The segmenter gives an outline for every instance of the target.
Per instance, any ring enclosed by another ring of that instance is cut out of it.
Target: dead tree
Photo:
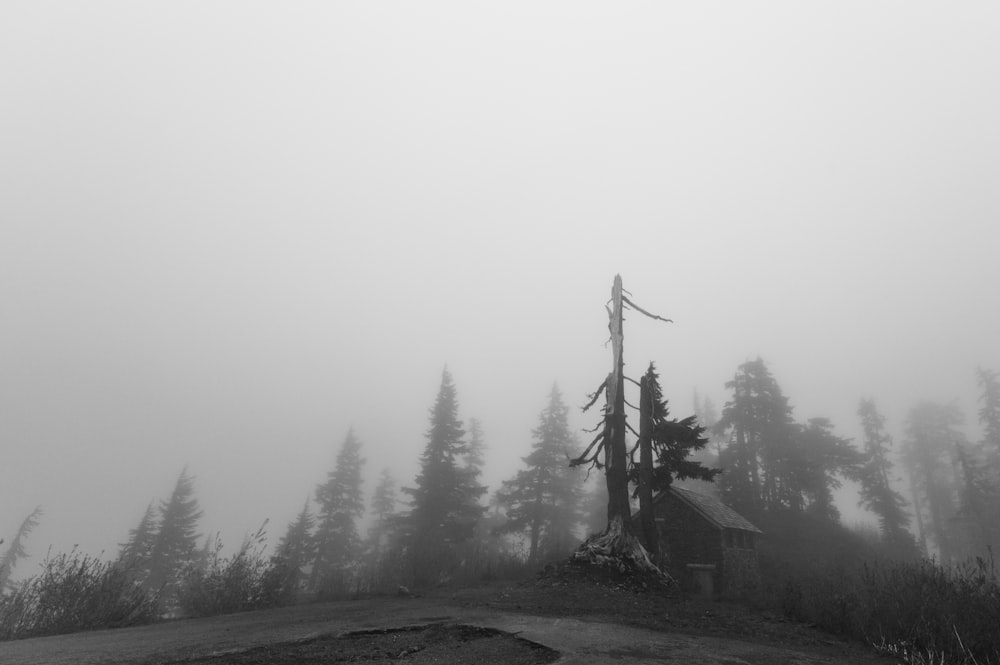
[[[598,426],[600,431],[582,454],[569,462],[573,466],[587,464],[604,468],[608,493],[608,524],[604,531],[587,539],[572,557],[576,560],[599,564],[613,564],[622,570],[630,568],[665,576],[651,561],[645,548],[632,532],[628,481],[628,452],[626,442],[627,421],[625,412],[623,342],[623,310],[626,305],[651,318],[667,321],[640,308],[625,297],[620,276],[616,274],[612,291],[611,306],[608,310],[610,337],[613,358],[612,371],[592,396],[585,410],[594,405],[603,392],[606,398],[602,421]]]

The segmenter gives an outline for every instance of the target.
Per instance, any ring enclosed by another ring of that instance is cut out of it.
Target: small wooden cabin
[[[656,496],[653,503],[656,526],[659,536],[660,564],[688,590],[709,598],[720,594],[733,595],[759,588],[760,581],[757,554],[757,541],[762,532],[746,519],[714,497],[676,486],[672,487]]]

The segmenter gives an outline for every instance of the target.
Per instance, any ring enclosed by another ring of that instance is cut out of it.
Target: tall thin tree
[[[905,510],[906,503],[901,494],[893,489],[891,479],[892,464],[889,458],[889,450],[893,439],[886,429],[884,416],[879,412],[873,399],[867,398],[860,401],[857,412],[862,424],[864,451],[864,458],[859,472],[860,490],[860,504],[872,511],[878,518],[883,539],[892,550],[899,553],[912,554],[913,541],[907,529],[909,518]]]
[[[522,532],[528,535],[528,562],[534,563],[542,556],[567,554],[563,550],[571,545],[572,534],[580,520],[580,500],[583,476],[578,469],[569,468],[565,463],[577,442],[568,425],[568,409],[563,401],[558,387],[554,385],[550,392],[547,407],[540,413],[538,426],[532,431],[534,440],[530,454],[522,458],[525,468],[518,471],[514,477],[504,482],[497,494],[498,503],[506,509],[506,521],[496,530],[500,533]]]
[[[194,478],[188,474],[187,467],[183,467],[169,499],[160,503],[157,534],[149,557],[149,573],[146,583],[151,589],[159,589],[167,585],[171,587],[177,575],[185,565],[192,563],[196,557],[198,537],[198,522],[203,514],[194,493]],[[171,601],[171,594],[169,591],[160,598],[168,605]]]
[[[430,415],[430,427],[426,434],[427,442],[420,461],[420,470],[414,487],[404,487],[402,491],[410,496],[411,509],[404,522],[410,562],[417,584],[432,583],[445,565],[449,547],[466,541],[473,536],[477,523],[486,510],[478,500],[487,491],[463,463],[468,452],[464,429],[458,414],[457,392],[449,371],[445,368],[442,373],[441,384]]]
[[[364,512],[364,500],[362,484],[362,471],[365,461],[361,456],[361,445],[352,428],[349,429],[337,455],[334,468],[328,472],[326,480],[317,487],[315,495],[318,508],[315,538],[316,556],[310,579],[310,587],[323,595],[334,595],[346,592],[353,577],[353,570],[360,554],[360,540],[356,524]]]

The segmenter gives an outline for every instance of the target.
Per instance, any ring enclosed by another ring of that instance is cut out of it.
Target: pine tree
[[[441,386],[431,413],[430,428],[427,433],[427,443],[421,458],[421,468],[414,488],[404,488],[404,492],[411,496],[411,511],[407,520],[409,532],[415,544],[426,543],[459,543],[471,537],[476,523],[485,510],[477,501],[486,489],[480,486],[469,486],[470,477],[459,464],[467,451],[462,424],[458,417],[457,393],[449,371],[445,369],[442,375]]]
[[[150,560],[157,536],[158,528],[156,513],[152,500],[148,505],[138,525],[129,531],[128,540],[121,545],[117,561],[130,568],[138,581],[144,581],[148,575]]]
[[[387,466],[381,472],[370,502],[370,524],[365,543],[365,582],[368,589],[373,590],[394,586],[401,581],[395,578],[399,571],[401,551],[400,528],[398,510],[397,483]]]
[[[965,555],[987,557],[991,549],[1000,543],[1000,492],[988,469],[986,462],[968,445],[956,444],[955,449],[961,472],[961,487],[959,493],[958,509],[955,516]]]
[[[948,564],[958,554],[953,526],[957,508],[955,501],[957,490],[956,478],[959,464],[955,446],[965,441],[957,427],[963,422],[962,414],[956,406],[925,402],[911,409],[908,415],[903,451],[915,496],[915,509],[925,550],[928,536],[934,541],[943,563]]]
[[[453,546],[470,540],[485,511],[479,500],[487,489],[479,484],[467,465],[468,446],[464,439],[465,432],[458,414],[457,392],[449,372],[444,368],[438,393],[430,413],[430,427],[426,433],[427,442],[420,460],[420,469],[414,487],[404,487],[402,491],[410,497],[411,510],[402,522],[409,563],[415,584],[425,584],[438,581],[448,568],[455,564]]]
[[[382,471],[372,496],[370,507],[371,507],[372,521],[367,537],[369,553],[376,558],[388,544],[392,534],[394,519],[397,513],[397,499],[396,482],[387,466]]]
[[[581,520],[580,501],[583,475],[568,467],[567,460],[577,442],[568,425],[568,411],[557,386],[552,386],[547,407],[541,412],[538,425],[532,432],[534,440],[530,454],[521,458],[526,468],[518,471],[514,478],[504,481],[497,495],[498,503],[506,509],[506,522],[496,530],[500,533],[527,533],[529,546],[528,563],[535,563],[540,556],[549,556],[568,553],[568,549],[575,540],[574,533]]]
[[[147,584],[150,588],[157,589],[172,583],[183,566],[192,562],[196,556],[198,536],[197,527],[202,512],[194,495],[193,477],[189,476],[185,467],[179,476],[169,500],[161,501],[158,531],[150,552]]]
[[[885,418],[878,411],[873,399],[862,399],[858,408],[858,415],[861,420],[864,443],[864,457],[859,471],[860,493],[860,504],[873,512],[878,518],[883,539],[893,552],[908,556],[912,554],[913,542],[908,530],[909,518],[905,510],[906,503],[902,496],[892,488],[890,476],[892,465],[888,457],[892,439],[885,427]]]
[[[995,370],[977,368],[977,382],[981,390],[978,419],[983,431],[983,437],[977,448],[964,455],[963,470],[964,484],[961,513],[966,516],[976,515],[980,525],[973,539],[973,547],[979,555],[988,547],[994,549],[1000,545],[1000,377]]]
[[[463,476],[461,486],[465,495],[462,503],[469,507],[469,514],[475,521],[477,526],[487,508],[481,504],[482,498],[487,492],[487,487],[479,482],[482,475],[482,470],[485,462],[486,444],[482,428],[479,420],[475,418],[469,418],[469,438],[462,458],[463,462],[461,470]]]
[[[639,498],[641,524],[645,546],[654,557],[658,554],[659,540],[654,520],[653,505],[653,494],[668,489],[674,479],[694,479],[711,482],[720,471],[706,467],[700,462],[689,458],[689,454],[703,449],[709,440],[703,436],[705,429],[697,423],[695,415],[679,420],[669,418],[669,410],[654,366],[652,362],[640,381],[640,421],[637,447],[640,459],[636,463],[634,450],[630,461],[629,478],[636,486],[635,495]]]
[[[326,481],[316,488],[316,498],[318,509],[317,527],[315,536],[316,556],[311,578],[311,586],[322,594],[345,593],[351,580],[352,570],[360,555],[360,540],[357,529],[357,520],[364,514],[364,501],[362,485],[362,469],[365,461],[360,456],[361,444],[350,428],[337,456],[335,468],[328,473]]]
[[[481,424],[478,418],[470,418],[468,422],[468,432],[469,438],[464,456],[465,463],[466,467],[477,469],[477,477],[485,463],[486,444]]]
[[[852,446],[850,440],[833,434],[833,424],[827,418],[811,418],[805,426],[795,425],[791,445],[788,449],[783,464],[783,485],[788,486],[785,495],[791,501],[783,506],[805,512],[830,524],[839,524],[840,513],[834,504],[834,491],[841,486],[840,476],[857,480],[863,461],[863,455]]]
[[[722,446],[723,440],[716,427],[719,419],[719,414],[713,401],[706,396],[701,396],[696,390],[693,396],[694,412],[697,422],[704,430],[704,434],[708,439],[708,444],[701,450],[692,452],[692,458],[706,466],[713,467],[718,466],[718,454]]]
[[[794,431],[791,408],[781,389],[761,358],[742,364],[733,379],[725,384],[733,393],[733,398],[725,404],[720,420],[715,427],[718,432],[729,432],[729,443],[721,452],[719,461],[724,470],[719,483],[724,501],[752,517],[764,511],[798,503],[798,498],[790,495],[790,485],[786,477],[786,462],[789,456]]]
[[[301,511],[288,526],[276,549],[275,557],[286,569],[285,589],[299,591],[305,578],[306,569],[315,559],[316,549],[313,531],[315,524],[315,519],[310,510],[309,501],[306,500]]]
[[[24,547],[24,541],[39,523],[39,519],[43,513],[41,506],[34,509],[21,523],[16,534],[0,560],[0,595],[10,587],[10,578],[17,561],[26,557],[27,553]]]

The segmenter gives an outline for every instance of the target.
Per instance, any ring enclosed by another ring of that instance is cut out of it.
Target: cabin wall
[[[668,495],[657,502],[655,515],[660,539],[661,559],[658,563],[685,586],[690,586],[691,580],[687,564],[704,564],[716,566],[714,581],[715,589],[721,589],[721,575],[724,568],[722,530],[706,520],[689,506],[672,496]]]
[[[656,562],[664,568],[688,590],[694,590],[696,572],[689,568],[689,564],[716,566],[711,583],[715,593],[730,596],[737,596],[755,592],[760,589],[760,576],[756,546],[757,534],[735,529],[722,529],[684,502],[671,495],[666,495],[657,502],[655,514],[660,544],[660,560]]]
[[[723,568],[722,583],[719,588],[722,593],[728,596],[740,596],[759,591],[761,583],[757,553],[756,549],[728,548],[723,549]]]

